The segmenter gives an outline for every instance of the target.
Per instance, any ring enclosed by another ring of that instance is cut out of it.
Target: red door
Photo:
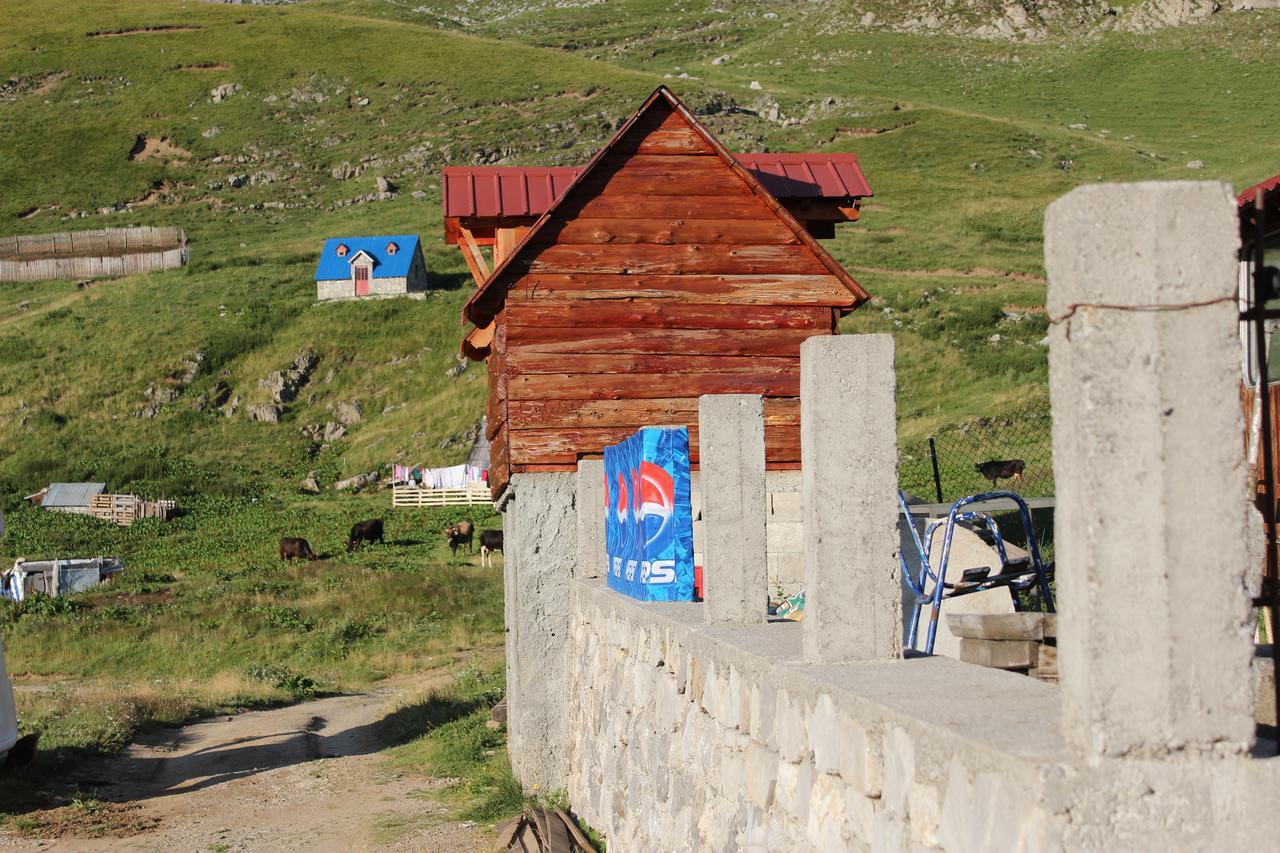
[[[358,266],[354,268],[355,282],[355,293],[356,297],[369,295],[370,291],[370,269],[366,266]]]

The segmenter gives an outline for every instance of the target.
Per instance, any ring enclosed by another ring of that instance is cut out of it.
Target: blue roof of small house
[[[326,239],[315,277],[316,281],[331,281],[351,278],[350,261],[363,251],[373,259],[372,278],[395,278],[407,276],[414,256],[418,248],[419,238],[415,235],[391,235],[389,236],[333,238]],[[345,245],[348,250],[345,256],[339,256],[337,250],[340,245]],[[395,255],[387,253],[388,246],[393,243],[397,246]]]

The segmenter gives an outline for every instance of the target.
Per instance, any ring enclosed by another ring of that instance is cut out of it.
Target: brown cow
[[[371,543],[375,542],[384,543],[384,525],[382,519],[373,519],[360,522],[353,526],[346,544],[348,553],[365,542]]]
[[[310,561],[314,561],[318,559],[311,549],[306,539],[295,537],[285,537],[280,540],[279,551],[281,560],[287,562],[293,559],[304,559]]]
[[[994,488],[998,479],[1006,479],[1011,478],[1018,483],[1022,483],[1022,476],[1025,469],[1025,461],[1020,459],[1013,459],[1009,460],[993,460],[974,464],[975,471],[991,482]]]
[[[444,534],[454,556],[456,557],[457,551],[460,546],[465,545],[468,554],[472,554],[472,547],[474,527],[471,521],[465,520],[445,528]]]

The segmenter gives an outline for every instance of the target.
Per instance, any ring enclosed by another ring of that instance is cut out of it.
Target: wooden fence
[[[487,504],[492,504],[491,490],[486,486],[458,489],[435,489],[415,488],[404,486],[394,486],[392,500],[392,507],[430,507]]]
[[[100,494],[92,497],[88,512],[91,516],[125,527],[129,526],[137,520],[151,518],[167,520],[175,508],[174,500],[145,501],[133,495],[121,494]]]
[[[35,281],[59,278],[86,278],[126,275],[176,268],[185,264],[189,256],[184,231],[171,227],[133,227],[15,236],[0,238],[0,281]]]

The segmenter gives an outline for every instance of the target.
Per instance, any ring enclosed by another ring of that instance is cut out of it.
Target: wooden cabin
[[[669,90],[660,86],[585,167],[575,170],[450,170],[445,185],[446,240],[459,243],[480,284],[463,311],[474,327],[462,345],[467,357],[489,361],[488,434],[492,442],[491,486],[497,498],[515,472],[566,471],[647,424],[685,424],[691,428],[691,450],[696,464],[698,396],[712,393],[751,393],[765,396],[767,463],[772,469],[800,467],[799,349],[803,339],[836,333],[838,319],[869,296],[815,239],[833,234],[834,223],[858,219],[860,200],[871,193],[853,155],[735,155],[728,153]],[[490,271],[480,246],[493,245],[495,268]]]

